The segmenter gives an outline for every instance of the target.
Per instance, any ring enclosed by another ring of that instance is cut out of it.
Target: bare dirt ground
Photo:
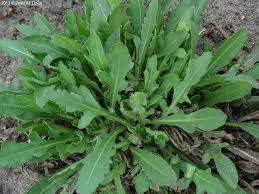
[[[246,51],[250,51],[256,42],[259,42],[259,0],[210,0],[202,26],[207,34],[204,38],[210,41],[215,48],[221,40],[229,36],[234,32],[241,28],[246,28],[249,32],[249,39],[246,45]],[[63,21],[66,11],[72,8],[78,10],[79,10],[82,4],[82,1],[70,0],[57,0],[53,1],[49,0],[44,0],[42,6],[0,6],[0,38],[16,39],[19,35],[15,28],[15,25],[21,23],[27,23],[32,24],[33,13],[37,11],[44,15],[49,21],[59,29],[62,29]],[[0,169],[0,194],[24,194],[28,189],[39,177],[36,170],[29,166],[17,169]],[[9,84],[15,75],[15,69],[19,62],[20,61],[11,59],[4,54],[0,52],[0,82],[3,83]],[[0,121],[0,143],[6,139],[13,135],[13,130],[16,125],[15,121],[2,118]]]

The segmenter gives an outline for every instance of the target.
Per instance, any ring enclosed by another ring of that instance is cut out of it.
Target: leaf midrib
[[[153,169],[155,169],[159,172],[161,173],[159,174],[165,175],[163,176],[168,177],[168,174],[165,173],[155,166],[148,160],[144,159],[146,158],[144,157],[139,153],[138,152],[137,150],[133,149],[133,152],[145,162],[150,165]]]
[[[242,36],[238,36],[235,40],[234,38],[233,41],[224,51],[224,52],[221,53],[214,62],[212,62],[208,69],[207,73],[208,71],[208,74],[212,73],[210,72],[211,68],[212,70],[215,69],[215,65],[218,61],[222,60],[222,56],[226,54],[224,53],[226,53],[231,49],[233,45],[238,44],[240,44],[239,41],[236,41],[242,38]],[[242,35],[241,33],[240,35]]]
[[[96,167],[99,162],[99,161],[104,153],[104,152],[109,144],[110,144],[114,137],[114,134],[110,136],[108,140],[104,145],[104,146],[101,151],[100,151],[96,161],[95,162],[89,176],[88,177],[87,182],[86,180],[86,185],[89,185],[89,183],[94,172]]]
[[[56,141],[52,143],[46,142],[45,143],[45,144],[39,147],[35,148],[31,148],[21,152],[18,152],[18,155],[23,154],[27,152],[35,151],[38,150],[50,147],[52,147],[58,144],[64,143],[68,141],[71,141],[78,138],[79,137],[72,137],[74,138],[69,138],[65,140]],[[9,154],[9,155],[5,157],[1,156],[0,158],[0,162],[3,159],[10,158],[17,155],[17,152],[13,154]],[[31,144],[26,144],[29,145]]]

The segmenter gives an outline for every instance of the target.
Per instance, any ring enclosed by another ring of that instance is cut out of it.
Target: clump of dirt
[[[203,27],[206,29],[210,36],[209,38],[217,45],[221,41],[240,29],[240,28],[244,28],[248,30],[249,34],[249,38],[246,44],[247,49],[249,52],[258,41],[259,43],[259,1],[257,0],[209,0],[208,8],[206,11],[204,18]]]

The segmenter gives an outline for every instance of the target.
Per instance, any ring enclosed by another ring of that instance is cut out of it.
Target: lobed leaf
[[[198,83],[201,79],[207,72],[207,68],[211,60],[212,54],[208,52],[209,53],[204,53],[202,56],[190,61],[186,71],[186,74],[184,80],[177,85],[174,89],[173,101],[169,108],[168,113],[171,113],[175,108],[178,103],[187,102],[191,103],[188,97],[188,94],[192,86],[193,86]]]
[[[235,81],[231,82],[222,84],[219,88],[214,91],[211,91],[205,92],[205,97],[203,102],[205,106],[213,106],[216,104],[224,102],[231,102],[235,100],[239,99],[249,94],[250,94],[252,87],[250,83],[242,81]]]
[[[161,157],[145,150],[143,150],[136,148],[132,148],[131,150],[134,155],[135,158],[138,162],[144,171],[149,180],[153,183],[160,186],[171,186],[176,182],[177,178],[177,177],[175,173],[169,164]]]
[[[150,57],[147,62],[147,66],[145,71],[144,72],[144,78],[145,84],[144,82],[144,87],[143,91],[148,94],[151,95],[159,86],[156,82],[157,79],[159,75],[159,71],[157,69],[157,56],[153,55],[155,56]]]
[[[129,6],[130,14],[131,18],[132,16],[132,23],[135,33],[135,34],[139,36],[141,33],[142,23],[143,25],[145,13],[144,4],[144,0],[130,0]]]
[[[11,40],[0,40],[0,49],[2,50],[10,56],[13,57],[17,57],[23,59],[27,59],[35,61],[36,59],[33,54],[26,49],[21,43],[22,42]]]
[[[106,83],[109,88],[108,92],[107,93],[110,98],[111,105],[114,109],[115,103],[120,99],[119,92],[126,89],[128,84],[128,83],[125,79],[125,78],[129,72],[133,67],[133,63],[131,59],[131,57],[127,48],[122,43],[118,43],[112,47],[111,51],[109,56],[110,72],[106,72],[104,71],[100,72],[99,77],[104,83]]]
[[[111,158],[115,153],[114,147],[115,145],[115,139],[119,132],[120,131],[117,131],[111,134],[107,135],[106,135],[101,139],[99,138],[97,143],[95,147],[92,152],[88,155],[86,157],[83,161],[83,166],[79,173],[79,176],[78,181],[76,185],[76,191],[80,194],[90,194],[94,192],[102,181],[104,180],[105,176],[110,170]]]
[[[222,194],[226,193],[226,190],[224,186],[219,179],[211,175],[211,173],[210,169],[206,170],[202,170],[196,169],[195,173],[193,176],[193,180],[196,185],[196,193],[199,194],[203,194],[206,192],[209,194]]]
[[[156,0],[152,0],[147,11],[146,15],[144,19],[144,22],[141,29],[141,39],[139,40],[136,39],[134,40],[137,52],[137,62],[141,67],[144,62],[144,58],[145,60],[147,50],[152,37],[152,33],[154,30],[156,26],[157,17],[158,11],[158,1]]]
[[[241,30],[237,32],[233,35],[220,46],[217,50],[213,56],[211,63],[209,66],[207,74],[209,77],[214,75],[223,67],[227,64],[238,54],[240,50],[243,46],[247,38],[247,31],[242,29]]]
[[[193,133],[196,129],[197,128],[207,131],[214,130],[224,125],[226,121],[227,117],[221,110],[212,108],[204,108],[189,114],[184,114],[183,112],[179,112],[171,116],[162,117],[151,121],[152,124],[166,125],[170,125],[179,127],[189,133]]]
[[[48,150],[57,146],[63,146],[65,143],[70,142],[76,141],[79,137],[74,137],[70,135],[68,136],[63,136],[62,139],[56,140],[50,140],[48,141],[37,138],[37,141],[33,141],[33,142],[29,144],[23,143],[18,143],[8,142],[4,144],[3,145],[0,151],[0,166],[3,167],[16,167],[22,164],[27,161],[31,160],[34,158],[40,157],[47,153]]]

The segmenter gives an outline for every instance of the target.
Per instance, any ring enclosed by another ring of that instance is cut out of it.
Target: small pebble
[[[245,16],[243,14],[241,17],[241,20],[244,20],[245,18]]]

